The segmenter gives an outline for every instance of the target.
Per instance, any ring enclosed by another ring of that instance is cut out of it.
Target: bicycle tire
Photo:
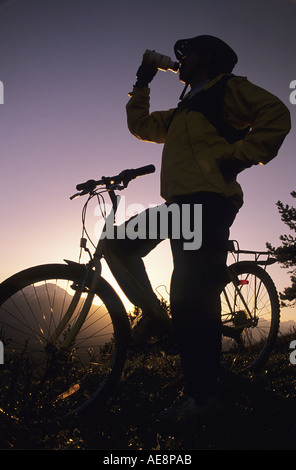
[[[239,373],[249,371],[259,371],[266,362],[274,346],[278,333],[280,321],[280,308],[278,294],[273,281],[269,274],[260,266],[254,262],[242,261],[233,264],[228,268],[238,277],[240,284],[240,290],[251,312],[255,319],[253,323],[249,316],[246,309],[238,295],[234,293],[235,291],[233,283],[228,280],[225,285],[221,298],[222,334],[223,332],[222,349],[222,364],[227,368]],[[232,312],[230,314],[229,303],[230,298]],[[228,298],[228,303],[226,299],[225,291]]]
[[[76,288],[84,280],[85,266],[74,263],[70,265],[54,264],[36,266],[20,272],[0,284],[0,338],[3,343],[5,360],[0,380],[1,411],[7,416],[19,421],[41,422],[62,421],[82,414],[92,403],[98,407],[104,404],[119,379],[124,366],[130,334],[130,325],[124,306],[112,287],[100,276],[95,301],[83,325],[68,351],[61,350],[59,346],[69,331],[87,294],[83,293],[80,297],[78,305],[70,321],[56,340],[54,348],[50,339],[72,298]]]

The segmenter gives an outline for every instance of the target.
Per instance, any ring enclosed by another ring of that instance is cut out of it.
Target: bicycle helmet
[[[233,49],[220,39],[216,37],[208,35],[203,35],[188,39],[182,39],[177,41],[174,46],[174,50],[177,60],[180,61],[186,54],[189,50],[197,50],[203,53],[210,53],[210,62],[209,64],[214,74],[225,73],[231,73],[238,60],[237,56]]]

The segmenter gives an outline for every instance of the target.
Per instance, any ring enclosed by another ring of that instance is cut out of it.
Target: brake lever
[[[110,177],[104,177],[104,175],[100,181],[88,180],[88,187],[70,197],[70,201],[76,198],[87,194],[91,194],[94,190],[96,185],[100,184],[101,185],[105,185],[106,190],[109,191],[119,190],[120,191],[127,188],[128,185],[133,178],[130,177],[128,171],[125,170],[118,175],[118,176],[114,178]],[[78,189],[80,185],[77,185],[76,189]]]
[[[88,191],[84,191],[77,193],[71,196],[70,199],[71,200],[72,200],[80,196],[82,196],[88,193]]]
[[[105,190],[109,191],[113,191],[117,190],[120,191],[126,188],[128,184],[128,182],[125,184],[121,185],[118,183],[112,183],[106,184],[106,188]],[[83,196],[87,194],[92,194],[93,191],[85,190],[75,194],[70,197],[70,200],[72,200],[78,197]]]

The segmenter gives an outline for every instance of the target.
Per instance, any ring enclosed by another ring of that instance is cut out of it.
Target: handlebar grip
[[[155,166],[151,164],[139,168],[133,169],[128,169],[121,172],[120,174],[113,177],[102,177],[102,179],[98,181],[93,180],[89,180],[83,183],[75,185],[78,191],[82,191],[86,194],[94,190],[97,185],[105,184],[109,184],[111,182],[121,183],[122,182],[127,185],[130,180],[137,178],[135,177],[141,176],[155,172]]]
[[[148,165],[134,169],[127,170],[132,178],[137,178],[135,177],[142,176],[148,174],[154,173],[155,171],[155,166],[151,164],[149,165]]]
[[[94,188],[96,184],[95,180],[87,180],[89,181],[76,185],[76,189],[79,191],[89,189],[94,189]]]

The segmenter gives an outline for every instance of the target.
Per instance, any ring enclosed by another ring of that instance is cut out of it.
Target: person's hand
[[[220,170],[226,182],[231,180],[235,178],[240,172],[249,167],[249,166],[245,164],[240,160],[237,158],[233,158],[231,159],[225,160],[220,163]]]
[[[150,82],[152,81],[158,70],[158,69],[155,65],[142,63],[138,70],[136,75],[137,79],[137,81],[135,85],[135,87],[147,87]]]

